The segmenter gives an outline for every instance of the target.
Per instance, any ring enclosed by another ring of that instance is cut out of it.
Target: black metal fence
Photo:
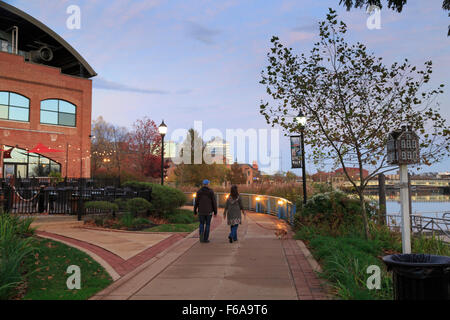
[[[38,213],[59,214],[76,214],[80,215],[84,214],[84,203],[87,201],[109,201],[113,202],[117,199],[121,199],[125,200],[137,197],[141,197],[151,201],[151,190],[135,190],[128,188],[120,188],[113,180],[112,185],[107,185],[109,181],[88,179],[67,179],[64,181],[48,178],[41,178],[37,179],[6,179],[0,180],[0,203],[5,211],[17,214],[33,214]]]

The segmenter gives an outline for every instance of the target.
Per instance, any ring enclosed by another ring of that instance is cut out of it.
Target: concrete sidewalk
[[[311,257],[307,257],[294,239],[277,240],[274,231],[281,222],[275,217],[263,214],[249,213],[247,218],[239,228],[238,237],[240,241],[230,244],[228,240],[229,226],[223,222],[212,231],[209,244],[199,243],[198,236],[194,233],[182,240],[132,272],[126,275],[91,299],[150,300],[172,299],[179,300],[195,300],[199,299],[232,300],[254,299],[271,300],[323,299],[327,298],[319,280],[315,274],[311,262]],[[219,223],[221,212],[215,223]]]

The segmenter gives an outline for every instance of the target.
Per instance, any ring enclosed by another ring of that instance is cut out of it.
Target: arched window
[[[41,101],[40,114],[40,122],[43,124],[49,124],[76,127],[76,106],[73,104],[63,100],[55,99],[49,99]]]
[[[29,110],[30,100],[24,96],[11,92],[4,91],[0,91],[0,119],[20,121],[29,122]]]

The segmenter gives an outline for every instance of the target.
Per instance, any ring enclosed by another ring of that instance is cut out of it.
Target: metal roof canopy
[[[62,73],[87,78],[95,77],[97,74],[93,69],[76,50],[57,34],[42,23],[24,12],[0,0],[0,30],[9,32],[13,26],[17,26],[19,29],[18,49],[27,52],[32,50],[38,46],[36,42],[44,43],[52,48],[54,56],[50,62],[42,64],[60,68]]]

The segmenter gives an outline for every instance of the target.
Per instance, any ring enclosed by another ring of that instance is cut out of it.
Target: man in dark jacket
[[[202,188],[197,191],[196,196],[194,210],[196,216],[198,212],[200,225],[199,224],[200,242],[208,243],[209,241],[210,224],[213,212],[215,217],[217,214],[217,207],[216,198],[213,190],[208,187],[209,183],[209,180],[204,180]]]

